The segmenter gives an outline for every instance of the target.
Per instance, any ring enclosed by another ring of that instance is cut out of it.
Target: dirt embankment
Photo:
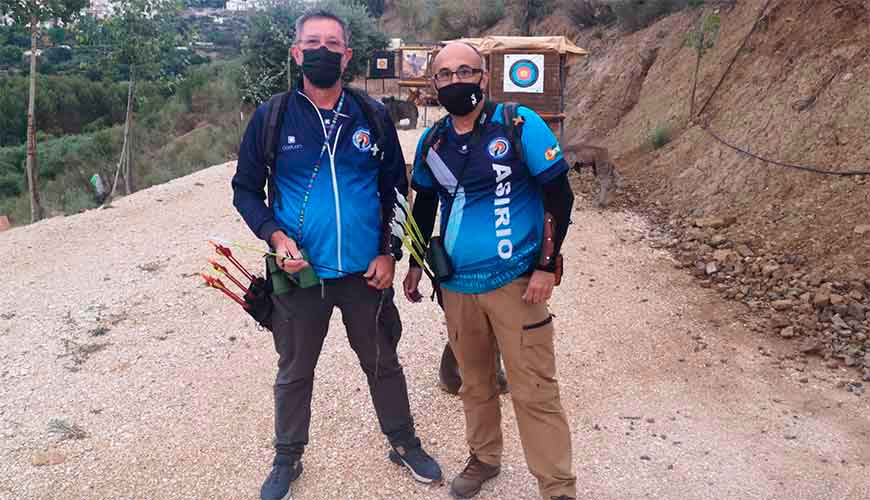
[[[790,164],[812,165],[836,171],[870,170],[870,83],[870,5],[866,1],[746,0],[729,9],[690,9],[628,36],[614,28],[581,30],[576,42],[593,53],[586,63],[573,68],[569,83],[567,142],[601,143],[611,148],[630,187],[621,201],[657,208],[662,222],[673,230],[674,238],[664,243],[709,286],[761,313],[759,328],[786,336],[805,337],[804,350],[838,355],[848,364],[870,368],[868,273],[870,269],[870,184],[864,176],[832,176],[798,171],[755,160],[719,143],[701,128],[702,124],[730,143],[758,155]],[[719,27],[699,66],[696,109],[710,99],[701,116],[690,120],[691,93],[698,52],[686,41],[705,16],[718,15]],[[650,145],[649,137],[656,128],[670,130],[671,142],[657,150]],[[759,17],[757,29],[740,49]]]

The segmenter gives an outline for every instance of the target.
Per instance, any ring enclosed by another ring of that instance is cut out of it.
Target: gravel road
[[[218,292],[201,287],[194,274],[204,269],[210,235],[256,244],[232,207],[229,181],[235,163],[223,164],[116,201],[112,207],[0,233],[0,262],[6,281],[0,292],[0,499],[254,499],[271,460],[272,384],[276,359],[270,338]],[[699,287],[662,252],[647,244],[648,224],[632,213],[595,210],[581,197],[565,251],[568,273],[551,304],[558,325],[557,348],[562,397],[572,423],[574,454],[581,499],[870,499],[870,403],[835,386],[856,376],[848,371],[825,368],[820,360],[792,356],[796,344],[748,332],[739,319],[742,312]],[[447,485],[423,486],[386,460],[386,442],[379,433],[363,375],[345,337],[337,312],[317,371],[311,444],[305,456],[305,472],[293,491],[294,499],[446,499]],[[436,304],[398,301],[405,326],[401,349],[420,435],[451,479],[466,459],[461,401],[436,389],[437,366],[446,333]],[[536,487],[524,464],[512,410],[505,396],[506,453],[502,475],[484,488],[480,499],[535,499]],[[241,260],[259,270],[257,254],[244,253]],[[403,131],[405,142],[413,142],[413,133]]]

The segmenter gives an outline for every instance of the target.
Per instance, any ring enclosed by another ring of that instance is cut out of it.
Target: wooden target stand
[[[493,101],[500,102],[515,102],[533,109],[550,127],[559,137],[561,142],[564,131],[564,121],[566,117],[564,110],[564,88],[567,77],[566,56],[555,51],[533,50],[496,50],[486,55],[490,76],[488,94]],[[511,70],[505,67],[505,55],[543,55],[544,63],[541,69],[543,74],[537,77],[543,79],[543,91],[539,93],[523,92],[508,92],[504,90],[505,73]]]
[[[398,51],[380,51],[374,53],[373,58],[379,62],[383,59],[387,67],[381,67],[373,68],[371,57],[367,62],[367,66],[366,75],[364,79],[364,91],[368,93],[369,80],[380,80],[382,84],[381,94],[386,94],[386,80],[397,80],[398,57]],[[387,56],[385,57],[377,57],[379,56]]]
[[[423,89],[431,87],[431,64],[434,58],[435,48],[431,46],[403,46],[398,49],[399,57],[399,79],[398,83],[399,91],[398,99],[402,99],[402,88],[408,88],[410,96],[410,89]],[[413,52],[417,54],[425,51],[425,63],[422,72],[411,70],[407,65],[405,52]],[[423,128],[428,126],[428,106],[424,104]]]

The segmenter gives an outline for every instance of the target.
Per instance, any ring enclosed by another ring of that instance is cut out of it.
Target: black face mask
[[[482,100],[483,96],[483,92],[480,83],[457,82],[438,89],[438,102],[451,114],[457,116],[465,116],[472,112]]]
[[[331,51],[325,47],[321,47],[317,49],[309,49],[303,50],[303,57],[302,70],[305,77],[315,86],[319,88],[330,88],[338,81],[341,76],[341,66],[342,54]]]

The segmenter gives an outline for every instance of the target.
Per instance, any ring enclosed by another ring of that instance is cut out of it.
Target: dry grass
[[[89,437],[89,435],[85,430],[75,423],[70,423],[63,419],[53,419],[49,421],[48,430],[50,433],[59,435],[60,440],[80,440]]]

